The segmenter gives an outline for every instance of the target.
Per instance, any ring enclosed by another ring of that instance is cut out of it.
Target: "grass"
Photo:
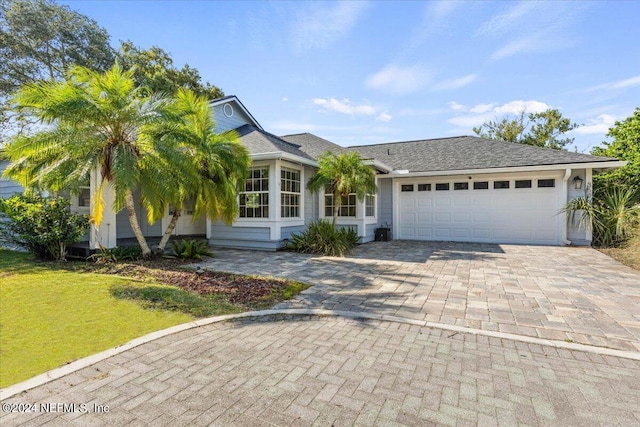
[[[630,267],[640,271],[640,236],[639,236],[626,243],[624,246],[617,248],[601,248],[600,251],[622,263]]]
[[[111,288],[111,293],[115,298],[132,300],[140,302],[143,307],[154,310],[165,310],[185,313],[195,317],[208,317],[223,314],[240,313],[242,309],[228,302],[220,295],[203,296],[173,286],[159,285],[150,285],[128,284],[115,286]]]
[[[151,270],[144,270],[145,277],[124,277],[114,274],[126,274],[130,266],[126,264],[116,264],[122,272],[96,270],[85,263],[71,263],[63,264],[36,262],[27,254],[0,249],[0,387],[5,387],[73,361],[124,343],[148,333],[193,320],[194,318],[241,312],[250,309],[268,307],[281,300],[290,298],[308,286],[294,282],[286,282],[279,286],[263,286],[267,292],[251,298],[242,304],[232,303],[225,294],[202,294],[175,286],[163,284],[164,278],[183,275],[170,265],[157,265]],[[258,283],[260,278],[245,276],[244,281]]]

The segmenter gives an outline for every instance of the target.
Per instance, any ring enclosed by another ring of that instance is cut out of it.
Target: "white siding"
[[[8,198],[15,194],[20,194],[24,191],[23,187],[16,182],[2,177],[2,175],[9,164],[9,162],[5,160],[0,160],[0,198]]]
[[[216,123],[216,132],[221,133],[230,130],[236,129],[246,124],[252,124],[252,121],[232,99],[227,103],[218,105],[214,107],[214,116]],[[224,105],[228,105],[231,105],[233,112],[231,118],[224,114]]]

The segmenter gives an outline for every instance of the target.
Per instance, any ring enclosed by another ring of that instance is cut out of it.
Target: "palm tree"
[[[364,164],[358,152],[353,151],[339,154],[328,152],[321,156],[318,161],[318,172],[308,181],[307,188],[314,193],[323,190],[333,195],[334,206],[333,213],[333,226],[335,227],[338,215],[343,199],[354,193],[359,201],[363,201],[367,194],[374,194],[378,191],[375,181],[375,172],[371,167]]]
[[[44,81],[26,85],[12,99],[19,112],[39,119],[43,125],[42,130],[30,136],[19,137],[5,146],[5,153],[12,164],[5,173],[28,187],[36,186],[56,192],[66,189],[77,191],[82,182],[86,182],[93,170],[99,170],[101,178],[97,190],[92,196],[96,198],[92,210],[91,220],[97,227],[101,223],[104,206],[103,196],[105,187],[111,186],[115,193],[114,211],[125,208],[133,231],[145,256],[151,252],[142,233],[134,207],[133,191],[140,191],[142,205],[149,211],[150,220],[158,219],[161,206],[165,203],[163,192],[167,186],[166,180],[167,170],[186,168],[190,160],[179,150],[173,150],[166,135],[176,131],[182,120],[175,110],[172,99],[162,94],[146,95],[144,89],[135,87],[132,70],[124,71],[116,64],[104,74],[77,66],[70,69],[64,82]]]
[[[182,212],[186,200],[195,199],[194,217],[205,215],[214,220],[221,219],[228,223],[237,217],[238,211],[237,194],[248,174],[251,161],[247,150],[239,141],[236,133],[232,131],[216,135],[212,109],[206,97],[198,96],[193,91],[181,90],[176,94],[176,105],[178,110],[183,112],[183,122],[176,133],[167,134],[166,138],[175,140],[171,145],[184,152],[191,158],[189,171],[182,170],[166,193],[168,201],[174,209],[172,217],[158,247],[159,253],[164,250]]]

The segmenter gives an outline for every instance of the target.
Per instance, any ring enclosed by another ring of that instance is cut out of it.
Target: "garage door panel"
[[[439,213],[435,213],[435,222],[438,223],[447,223],[451,222],[451,214],[448,212],[437,212]]]
[[[449,228],[436,228],[435,231],[435,237],[442,238],[447,238],[451,237],[451,229]]]
[[[405,223],[406,222],[415,222],[417,214],[410,212],[402,212],[400,216],[400,218],[401,222]]]
[[[431,228],[416,228],[416,237],[420,238],[429,239],[433,237],[433,229]]]
[[[425,208],[429,208],[433,207],[433,200],[430,198],[421,198],[417,200],[417,206],[421,209]]]
[[[557,214],[558,188],[543,188],[516,189],[512,187],[508,189],[468,190],[458,190],[400,193],[399,239],[476,241],[492,243],[524,243],[559,244],[559,220]]]
[[[453,217],[452,219],[454,223],[470,223],[470,216],[472,216],[468,213],[453,213]]]
[[[456,238],[461,239],[472,238],[473,236],[471,230],[467,228],[453,228],[452,231],[452,236]]]

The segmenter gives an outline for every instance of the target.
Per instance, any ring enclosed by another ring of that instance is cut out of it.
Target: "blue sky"
[[[236,94],[266,130],[281,135],[308,131],[344,146],[473,134],[472,127],[509,113],[557,108],[567,117],[584,126],[572,132],[578,151],[588,151],[605,139],[606,130],[616,121],[629,116],[640,103],[640,1],[579,2],[417,2],[342,2],[60,1],[94,19],[110,33],[114,47],[121,40],[130,40],[144,49],[156,44],[171,53],[178,67],[186,63],[199,69],[203,79],[220,87],[227,95]]]

